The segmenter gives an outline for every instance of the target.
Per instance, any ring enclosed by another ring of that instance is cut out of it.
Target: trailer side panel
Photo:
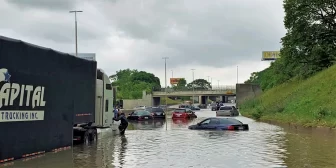
[[[74,119],[74,113],[79,114],[94,111],[94,104],[95,84],[96,62],[82,59],[66,54],[33,45],[16,40],[6,38],[0,36],[0,130],[1,134],[0,139],[0,160],[13,158],[16,159],[24,157],[28,154],[51,151],[51,150],[72,145],[72,138]],[[84,121],[93,120],[92,114],[80,119]]]

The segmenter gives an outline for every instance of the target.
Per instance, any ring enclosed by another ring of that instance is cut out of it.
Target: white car
[[[146,106],[137,106],[132,109],[136,110],[145,110],[146,108]]]

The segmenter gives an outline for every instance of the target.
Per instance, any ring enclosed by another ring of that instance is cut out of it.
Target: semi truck
[[[97,69],[97,62],[76,57],[70,54],[63,53],[50,49],[27,43],[22,41],[0,36],[0,129],[1,133],[0,140],[0,164],[17,159],[29,157],[52,151],[72,148],[74,141],[83,142],[92,141],[97,139],[97,128],[103,128],[112,126],[113,110],[113,91],[111,83],[107,76],[101,69]]]

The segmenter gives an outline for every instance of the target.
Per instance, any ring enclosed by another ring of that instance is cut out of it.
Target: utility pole
[[[193,85],[192,83],[193,93],[193,103],[194,105],[195,97],[194,99],[195,94],[194,96],[195,92],[194,87],[194,82],[193,84],[194,80],[194,70],[196,69],[190,69],[192,70],[192,74],[193,82],[192,80]]]
[[[165,61],[165,104],[167,109],[167,75],[166,68],[167,70],[166,63],[168,58],[169,60],[169,57],[163,57],[162,59],[166,60]]]
[[[237,85],[238,83],[238,65],[237,68],[237,75],[236,73],[237,77]]]
[[[75,47],[76,49],[75,48],[76,52],[76,57],[78,57],[78,49],[77,34],[77,13],[84,12],[82,11],[75,10],[73,11],[69,11],[69,13],[74,13],[75,15]]]

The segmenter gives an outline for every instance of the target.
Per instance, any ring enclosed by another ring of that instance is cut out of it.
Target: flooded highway
[[[153,122],[146,122],[130,123],[130,124],[125,136],[121,136],[111,129],[101,130],[98,142],[90,145],[77,145],[71,150],[54,153],[48,153],[40,157],[28,160],[19,160],[0,167],[17,168],[110,168],[118,167],[131,168],[185,168],[189,167],[204,168],[276,168],[284,167],[297,168],[336,168],[336,132],[324,129],[319,130],[311,129],[302,129],[283,126],[282,127],[264,123],[256,122],[253,120],[242,116],[234,117],[245,123],[249,124],[250,131],[204,131],[188,130],[188,125],[194,124],[207,117],[215,116],[215,112],[208,110],[195,111],[199,118],[192,121],[167,119],[167,121],[161,120],[157,120]]]

